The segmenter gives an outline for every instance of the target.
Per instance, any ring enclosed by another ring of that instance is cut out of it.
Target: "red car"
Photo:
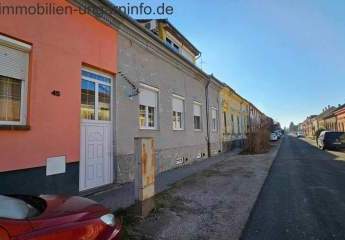
[[[97,203],[88,199],[77,197],[73,197],[51,196],[47,195],[38,197],[19,195],[9,195],[11,196],[0,195],[0,239],[3,240],[94,240],[116,240],[121,238],[122,225],[109,210]]]

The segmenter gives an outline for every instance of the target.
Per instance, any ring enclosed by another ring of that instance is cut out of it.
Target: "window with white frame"
[[[213,131],[217,131],[218,126],[217,121],[217,109],[215,108],[211,108],[211,117],[212,121],[211,119],[212,129]]]
[[[184,98],[176,95],[173,95],[172,100],[172,116],[173,126],[173,130],[183,130],[184,128]]]
[[[26,125],[27,96],[28,80],[29,54],[31,50],[31,46],[27,44],[0,34],[0,125]]]
[[[201,130],[201,104],[197,102],[194,102],[193,105],[194,124],[194,129],[197,130]]]
[[[158,101],[158,89],[151,87],[142,84],[141,89],[140,87],[139,102],[139,125],[141,129],[157,129],[157,125]]]
[[[93,70],[86,68],[82,70],[81,95],[81,119],[86,120],[111,121],[111,100],[112,76]]]

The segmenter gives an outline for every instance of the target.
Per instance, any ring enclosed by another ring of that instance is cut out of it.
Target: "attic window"
[[[180,51],[180,47],[174,42],[170,39],[168,38],[166,38],[166,42],[169,47],[171,47],[174,51],[178,52]]]
[[[149,22],[150,23],[146,23],[145,26],[146,29],[151,30],[151,23]]]

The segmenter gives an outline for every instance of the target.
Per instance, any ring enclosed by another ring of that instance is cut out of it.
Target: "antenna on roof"
[[[202,55],[200,55],[200,69],[203,70],[204,63],[206,63],[206,61],[204,61]]]

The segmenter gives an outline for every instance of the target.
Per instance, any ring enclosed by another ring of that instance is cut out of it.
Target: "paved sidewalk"
[[[147,218],[142,218],[132,214],[130,208],[125,217],[125,221],[127,232],[127,239],[146,239],[175,240],[205,239],[230,240],[239,238],[256,200],[274,159],[277,154],[280,144],[278,143],[273,147],[269,153],[257,155],[238,155],[224,156],[223,160],[219,160],[213,165],[204,170],[174,184],[172,188],[154,197],[155,208]]]

